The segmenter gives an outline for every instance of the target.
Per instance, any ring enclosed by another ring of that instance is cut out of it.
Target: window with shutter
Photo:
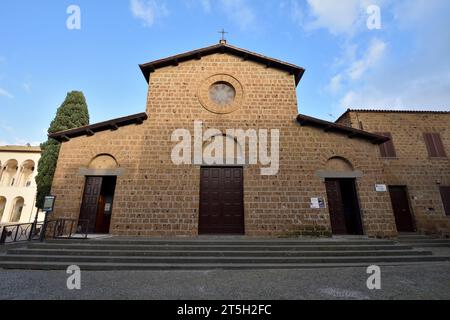
[[[437,158],[442,157],[446,157],[446,153],[439,133],[424,133],[424,140],[428,151],[429,157]]]
[[[384,158],[396,158],[396,153],[392,137],[391,133],[387,132],[379,132],[381,133],[376,133],[376,134],[391,138],[390,139],[390,140],[384,143],[379,146],[380,148],[381,157]]]

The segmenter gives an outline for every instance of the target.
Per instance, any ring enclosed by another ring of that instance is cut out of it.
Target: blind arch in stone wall
[[[351,162],[347,158],[339,156],[331,156],[326,162],[323,168],[317,171],[316,170],[316,175],[324,179],[329,178],[359,178],[363,176],[363,172],[359,170],[355,170],[355,168]]]

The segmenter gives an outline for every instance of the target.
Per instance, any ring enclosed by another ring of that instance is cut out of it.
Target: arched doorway
[[[24,205],[24,198],[20,197],[14,198],[12,210],[10,217],[10,222],[16,223],[20,221]]]
[[[104,234],[109,233],[113,209],[114,197],[117,180],[117,171],[119,164],[113,156],[108,154],[101,154],[92,159],[88,166],[82,203],[80,211],[80,227],[89,233]]]
[[[327,195],[331,226],[333,234],[338,235],[363,235],[363,227],[359,202],[356,183],[356,178],[362,175],[362,173],[354,170],[354,168],[350,161],[342,157],[333,157],[328,160],[322,173],[324,175]]]

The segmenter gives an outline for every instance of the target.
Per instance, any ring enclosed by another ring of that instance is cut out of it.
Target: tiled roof
[[[346,115],[351,112],[360,113],[391,113],[418,114],[450,114],[450,110],[448,111],[444,111],[422,110],[409,110],[379,109],[349,109],[343,113],[336,121],[337,122]]]
[[[350,138],[358,138],[370,141],[374,144],[381,144],[385,142],[390,140],[390,138],[350,127],[323,120],[300,114],[297,118],[297,121],[303,126],[310,126],[317,127],[322,129],[326,132],[333,132],[346,135]]]
[[[69,141],[70,139],[86,135],[91,136],[95,135],[95,133],[108,130],[116,130],[121,127],[133,124],[141,124],[148,119],[147,113],[140,113],[138,114],[132,115],[120,118],[110,120],[82,127],[59,132],[53,133],[48,135],[49,137],[61,142]]]
[[[267,67],[279,69],[295,75],[296,84],[298,84],[304,73],[305,69],[301,67],[279,60],[272,58],[224,43],[219,44],[191,51],[140,65],[141,70],[148,83],[150,76],[150,74],[159,68],[170,66],[176,66],[180,63],[185,61],[197,59],[198,60],[205,56],[217,53],[228,53],[240,57],[245,60],[249,60],[263,64]]]

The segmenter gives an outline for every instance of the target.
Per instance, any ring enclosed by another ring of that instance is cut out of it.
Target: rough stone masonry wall
[[[118,178],[110,232],[115,235],[140,236],[196,236],[198,231],[200,180],[200,167],[193,165],[174,166],[170,157],[174,144],[170,139],[174,129],[188,129],[193,134],[194,120],[203,120],[205,128],[230,129],[277,129],[281,130],[280,147],[280,170],[278,176],[260,176],[260,165],[244,167],[245,233],[250,236],[286,236],[303,234],[318,235],[331,235],[331,230],[328,209],[310,209],[310,197],[326,197],[325,183],[314,172],[324,168],[328,159],[334,156],[344,157],[350,161],[356,170],[363,170],[364,176],[358,179],[357,184],[365,231],[369,236],[391,237],[396,235],[395,225],[387,194],[374,192],[374,184],[384,182],[381,163],[377,157],[378,147],[368,142],[300,125],[294,121],[298,112],[294,78],[292,75],[226,54],[216,54],[157,70],[151,74],[147,106],[148,120],[141,125],[134,125],[96,134],[91,137],[79,137],[63,144],[54,181],[53,192],[57,195],[56,216],[78,218],[85,177],[78,175],[78,168],[87,166],[91,159],[98,154],[107,153],[115,157],[125,174]],[[214,114],[202,107],[197,96],[199,86],[206,78],[217,74],[224,74],[234,77],[242,86],[244,94],[241,107],[229,114]]]
[[[359,121],[363,124],[365,130],[372,132],[391,132],[397,155],[397,159],[382,159],[388,185],[408,186],[411,208],[418,231],[426,233],[450,232],[450,217],[445,215],[443,204],[439,188],[441,186],[450,186],[450,114],[416,113],[386,113],[350,112],[343,120],[355,127],[359,127]],[[440,133],[448,158],[429,158],[425,142],[422,133]]]

